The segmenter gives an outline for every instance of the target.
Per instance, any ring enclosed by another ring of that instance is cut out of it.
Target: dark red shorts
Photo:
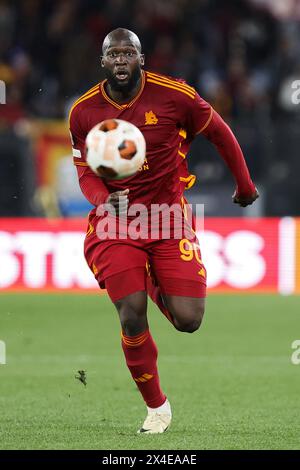
[[[201,258],[201,254],[198,240],[195,234],[189,239],[185,238],[181,239],[141,240],[133,240],[129,239],[123,240],[99,240],[93,225],[94,221],[90,220],[89,228],[85,239],[84,252],[86,260],[101,288],[106,288],[112,300],[116,301],[132,293],[142,290],[146,290],[146,281],[150,266],[152,279],[160,286],[163,294],[202,298],[206,296],[206,271]]]

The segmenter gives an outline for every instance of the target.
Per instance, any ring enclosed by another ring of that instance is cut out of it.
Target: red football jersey
[[[155,73],[143,71],[141,89],[137,95],[131,102],[121,105],[113,101],[106,93],[106,80],[95,86],[75,102],[70,112],[70,130],[72,138],[74,165],[87,166],[85,151],[85,140],[88,133],[97,123],[110,118],[122,119],[131,122],[140,129],[146,139],[146,160],[138,173],[128,178],[120,180],[114,180],[102,179],[109,193],[127,188],[130,190],[129,197],[130,204],[135,203],[145,204],[148,208],[151,204],[172,204],[181,198],[183,183],[192,183],[193,178],[188,175],[185,160],[190,144],[194,137],[205,129],[211,121],[213,113],[212,107],[198,95],[194,88],[181,81]]]

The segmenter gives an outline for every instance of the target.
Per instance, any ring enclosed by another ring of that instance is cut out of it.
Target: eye
[[[131,57],[135,54],[133,52],[129,51],[125,54],[129,57]]]

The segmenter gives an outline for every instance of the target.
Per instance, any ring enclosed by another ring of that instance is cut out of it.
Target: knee
[[[122,329],[123,332],[128,336],[133,336],[137,335],[141,333],[145,330],[147,326],[146,317],[142,317],[134,313],[130,313],[128,311],[125,315],[121,316],[120,317],[120,321]]]
[[[146,305],[141,304],[137,305],[125,301],[115,302],[118,311],[121,325],[123,331],[126,335],[130,336],[134,336],[140,333],[146,329],[147,325],[146,309]]]
[[[125,334],[129,336],[134,336],[140,333],[145,330],[146,326],[146,314],[143,316],[143,312],[127,306],[124,306],[119,312],[120,321],[122,329]]]
[[[196,312],[192,312],[192,314],[187,312],[182,312],[181,315],[177,315],[174,323],[177,330],[183,332],[192,333],[196,331],[200,328],[203,319],[204,313],[204,307],[198,308],[197,308]]]
[[[201,322],[201,320],[197,319],[196,320],[194,319],[188,320],[190,319],[186,319],[178,320],[178,319],[173,323],[175,323],[175,327],[178,331],[183,332],[192,333],[196,331],[200,328]]]

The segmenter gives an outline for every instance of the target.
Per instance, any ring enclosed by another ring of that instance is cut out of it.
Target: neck
[[[106,84],[106,91],[110,98],[114,101],[119,104],[124,104],[130,102],[138,93],[141,87],[142,81],[142,75],[141,75],[136,84],[132,89],[128,90],[121,91],[119,90],[114,90],[109,83],[108,81]]]

